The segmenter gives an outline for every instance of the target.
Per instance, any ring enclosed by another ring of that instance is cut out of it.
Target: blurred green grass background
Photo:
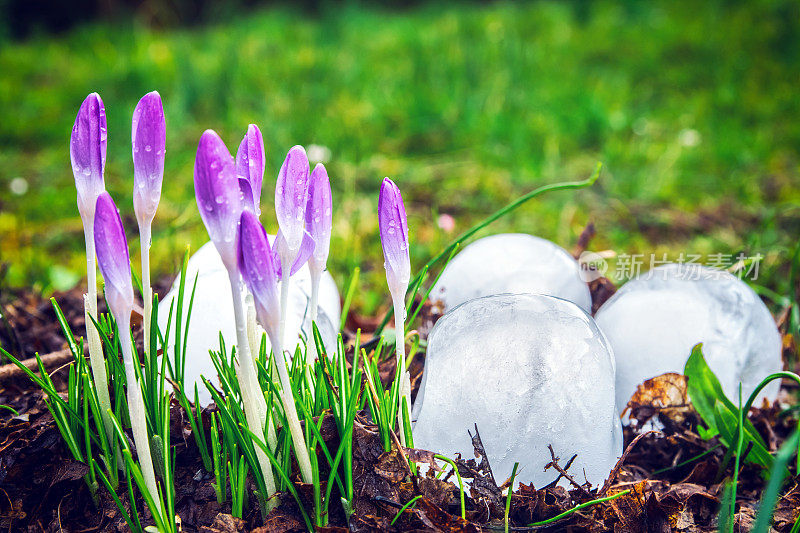
[[[570,250],[587,221],[595,222],[598,232],[591,249],[644,254],[764,254],[758,282],[786,294],[788,259],[800,231],[800,20],[796,2],[665,2],[553,2],[470,4],[427,4],[400,10],[342,5],[309,14],[290,7],[272,6],[199,28],[156,31],[137,23],[93,22],[57,36],[42,36],[0,45],[0,263],[5,264],[3,286],[32,286],[46,292],[79,284],[85,268],[82,232],[69,162],[68,139],[75,113],[86,94],[98,90],[106,104],[109,136],[106,185],[123,212],[137,272],[138,245],[131,203],[130,115],[140,95],[157,88],[164,99],[168,131],[164,193],[154,227],[153,262],[157,276],[175,272],[187,243],[194,250],[207,239],[193,199],[192,169],[197,139],[205,128],[217,129],[234,152],[249,122],[256,122],[263,132],[267,155],[262,221],[274,232],[272,205],[275,177],[286,151],[294,144],[325,146],[330,152],[328,167],[334,191],[334,230],[329,267],[342,290],[354,266],[362,267],[362,286],[353,303],[360,312],[373,313],[388,303],[375,215],[380,180],[388,175],[402,187],[410,217],[412,264],[421,265],[459,232],[526,191],[544,183],[587,178],[598,160],[606,165],[599,181],[591,190],[557,193],[537,199],[491,227],[491,232],[524,231],[550,238]],[[440,213],[455,217],[454,233],[436,224]]]

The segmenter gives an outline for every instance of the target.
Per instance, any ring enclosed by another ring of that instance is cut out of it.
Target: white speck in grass
[[[679,141],[682,146],[687,147],[694,147],[700,144],[701,140],[701,136],[699,132],[694,129],[688,128],[680,131],[679,136]]]
[[[9,188],[11,193],[17,196],[21,196],[27,193],[29,185],[26,179],[22,177],[16,177],[11,180],[9,184]]]
[[[322,145],[312,144],[307,147],[307,156],[310,162],[315,163],[327,163],[331,158],[331,150],[327,147]]]
[[[632,125],[633,133],[638,136],[643,136],[648,132],[649,126],[649,121],[643,117],[636,120]]]

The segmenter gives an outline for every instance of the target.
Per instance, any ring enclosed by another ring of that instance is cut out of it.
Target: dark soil
[[[650,417],[658,417],[664,430],[638,433],[631,426],[625,429],[626,452],[603,488],[580,485],[581,476],[568,470],[572,457],[554,457],[549,467],[565,474],[571,488],[521,486],[513,493],[509,516],[513,531],[528,531],[526,524],[548,519],[583,502],[631,489],[628,495],[583,509],[543,529],[554,531],[688,531],[715,531],[724,477],[731,475],[731,466],[720,472],[724,451],[715,439],[703,441],[697,433],[698,417],[686,398],[684,377],[672,374],[645,383],[630,404],[632,418],[641,428]],[[6,367],[0,371],[0,404],[10,405],[19,415],[0,408],[0,531],[124,531],[128,530],[109,494],[101,488],[96,505],[82,479],[87,467],[71,458],[38,390],[26,378]],[[495,480],[482,453],[478,432],[474,432],[475,456],[458,461],[461,475],[475,479],[466,502],[466,519],[461,519],[458,492],[452,472],[439,480],[432,477],[410,477],[404,455],[420,463],[434,463],[431,452],[396,447],[384,454],[379,438],[366,413],[359,413],[354,438],[355,512],[347,524],[334,489],[329,531],[376,531],[399,530],[448,531],[502,531],[506,499],[500,494],[506,480]],[[173,407],[172,445],[176,448],[176,509],[184,531],[213,533],[288,531],[304,531],[303,521],[291,496],[283,494],[280,506],[263,521],[253,496],[242,520],[230,516],[230,504],[217,505],[210,474],[204,470],[189,427],[177,405]],[[16,291],[1,304],[8,323],[0,326],[0,345],[23,356],[62,351],[65,345],[49,301],[25,291]],[[737,531],[746,531],[752,525],[765,482],[760,471],[746,464],[740,471],[736,518]],[[753,409],[751,419],[771,449],[776,451],[796,424],[796,413],[788,416],[777,407]],[[775,531],[788,532],[800,511],[800,477],[788,480],[775,514]],[[75,291],[55,296],[77,336],[83,333],[82,297]],[[596,306],[613,292],[613,285],[602,279],[592,283]],[[425,358],[419,353],[411,367],[413,392],[417,392]],[[784,383],[782,404],[796,405],[797,390]],[[349,327],[375,328],[376,320],[350,317]],[[436,319],[436,306],[428,304],[422,330],[427,330]],[[333,423],[323,424],[323,436],[335,446],[337,435]],[[417,495],[423,496],[391,526],[400,507]],[[794,342],[787,336],[786,361],[798,361]],[[380,369],[387,383],[395,371],[392,357]],[[56,378],[65,374],[63,362],[49,369]],[[310,495],[310,487],[297,483],[301,495]],[[713,450],[698,460],[690,460],[708,450]],[[138,510],[145,509],[143,502],[136,501]],[[126,494],[120,496],[129,505]]]

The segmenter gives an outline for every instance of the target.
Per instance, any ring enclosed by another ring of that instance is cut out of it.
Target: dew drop
[[[136,146],[135,145],[133,149],[134,153],[138,153],[139,152],[139,148],[140,147]]]
[[[151,152],[152,151],[152,147],[150,145],[146,145],[145,147],[145,151],[147,152]]]
[[[390,225],[389,229],[388,230],[388,234],[393,235],[395,233],[395,229]]]
[[[217,204],[223,204],[224,200],[223,196],[219,195],[217,196],[216,196],[215,200]]]

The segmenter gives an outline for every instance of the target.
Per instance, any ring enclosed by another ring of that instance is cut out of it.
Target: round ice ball
[[[476,424],[495,478],[499,484],[509,477],[515,462],[521,463],[516,480],[542,487],[553,481],[559,474],[552,469],[543,470],[551,460],[548,444],[564,462],[578,454],[569,471],[579,480],[587,479],[596,487],[604,482],[622,452],[622,432],[614,398],[614,359],[610,348],[592,318],[572,302],[548,296],[529,294],[501,294],[471,300],[453,309],[438,320],[429,337],[423,380],[412,412],[414,447],[452,456],[457,453],[467,458],[474,457],[470,435]]]
[[[782,369],[781,340],[772,316],[757,294],[744,282],[727,272],[694,264],[671,264],[658,267],[628,282],[598,310],[595,318],[598,325],[607,337],[615,353],[617,370],[616,380],[617,404],[623,410],[639,384],[648,379],[667,372],[682,373],[693,346],[702,342],[705,359],[719,380],[725,393],[734,403],[738,402],[738,386],[741,381],[743,398],[747,398],[763,378]],[[779,382],[773,382],[762,391],[756,403],[760,405],[763,399],[775,400],[779,390]]]
[[[468,245],[450,261],[431,292],[431,299],[442,301],[446,310],[472,299],[495,294],[512,293],[516,294],[527,293],[551,295],[571,301],[587,312],[591,310],[591,298],[588,286],[581,276],[579,263],[565,250],[552,242],[529,234],[499,234],[482,238]]]
[[[228,350],[236,344],[236,331],[231,290],[227,271],[213,243],[209,242],[199,248],[188,260],[182,327],[185,327],[192,287],[197,275],[197,285],[190,318],[186,349],[186,365],[185,380],[191,391],[197,383],[201,403],[205,405],[212,400],[202,380],[201,375],[216,383],[217,375],[208,350],[219,351],[219,337],[221,333]],[[291,278],[287,312],[286,349],[293,355],[296,344],[291,344],[304,339],[309,343],[309,358],[317,353],[312,334],[309,305],[310,299],[310,273],[307,264]],[[317,323],[323,343],[329,356],[335,351],[339,319],[341,311],[338,289],[331,275],[326,270],[321,277]],[[178,278],[160,303],[158,313],[158,325],[162,332],[166,331],[170,307],[174,300],[176,305],[180,279]],[[168,347],[174,342],[175,320],[173,316]],[[267,350],[271,346],[267,338]]]

